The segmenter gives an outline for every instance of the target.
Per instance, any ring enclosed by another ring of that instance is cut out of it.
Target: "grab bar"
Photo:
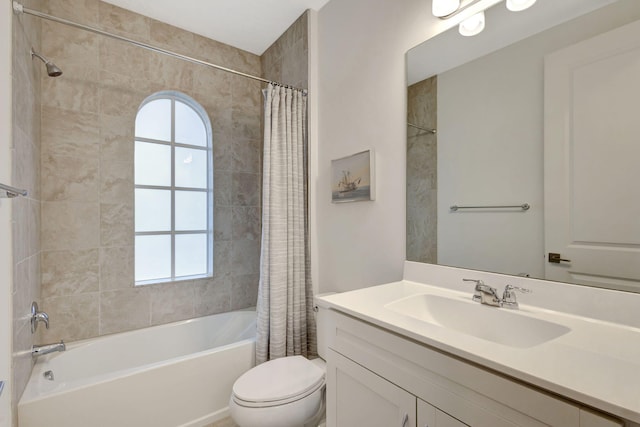
[[[436,134],[437,132],[437,130],[432,128],[428,128],[420,126],[417,125],[410,122],[406,122],[409,127],[412,127],[432,134]]]
[[[0,193],[0,198],[14,198],[20,196],[27,196],[28,194],[27,190],[17,188],[0,183],[0,190],[2,190]]]
[[[450,206],[450,210],[455,212],[461,209],[490,209],[513,208],[518,208],[524,211],[529,210],[531,206],[527,203],[520,205],[507,205],[485,206],[460,206],[456,205]]]

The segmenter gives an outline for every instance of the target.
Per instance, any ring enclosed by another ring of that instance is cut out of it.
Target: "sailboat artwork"
[[[332,160],[332,202],[337,203],[357,201],[365,201],[374,200],[373,183],[373,174],[374,158],[372,150],[368,150],[335,160]]]

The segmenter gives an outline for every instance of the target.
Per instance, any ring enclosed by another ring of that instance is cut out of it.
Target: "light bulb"
[[[460,6],[460,0],[432,0],[432,14],[437,17],[441,17],[446,16],[456,11]]]
[[[532,6],[536,1],[537,0],[506,0],[506,6],[508,10],[516,12],[525,10],[526,9]]]
[[[468,18],[460,23],[459,28],[459,33],[464,36],[473,36],[478,34],[484,30],[485,26],[485,17],[484,10]]]

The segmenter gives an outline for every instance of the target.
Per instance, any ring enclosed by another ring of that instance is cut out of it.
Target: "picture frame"
[[[362,201],[371,201],[375,200],[375,157],[373,149],[370,149],[340,158],[331,161],[332,181],[332,203],[342,203]]]

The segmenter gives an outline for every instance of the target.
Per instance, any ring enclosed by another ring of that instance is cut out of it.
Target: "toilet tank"
[[[317,295],[314,299],[314,307],[316,323],[317,337],[317,350],[319,357],[326,361],[326,355],[328,348],[327,338],[329,333],[329,326],[325,317],[329,309],[330,308],[317,298],[334,294],[334,291],[329,293],[324,293]]]

